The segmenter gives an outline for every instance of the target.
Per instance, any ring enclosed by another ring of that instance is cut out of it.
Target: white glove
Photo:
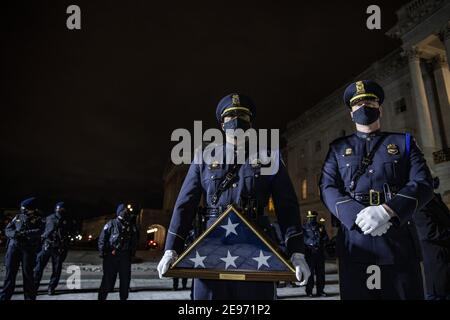
[[[298,253],[293,253],[290,259],[290,260],[295,268],[296,272],[296,277],[302,286],[306,284],[311,274],[308,264],[307,264],[305,259],[304,254]]]
[[[159,276],[162,280],[164,274],[167,272],[170,267],[171,264],[176,261],[178,256],[175,250],[166,250],[157,267],[157,270],[159,274]]]
[[[359,212],[355,221],[355,222],[359,227],[364,234],[365,235],[371,234],[375,230],[383,225],[388,223],[391,218],[387,211],[381,204],[377,206],[370,206],[365,208]]]
[[[370,235],[375,237],[376,236],[380,236],[386,233],[388,230],[392,225],[392,224],[393,223],[389,222],[383,225],[382,225],[370,233]]]

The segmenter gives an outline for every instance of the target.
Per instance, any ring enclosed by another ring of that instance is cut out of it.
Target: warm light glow
[[[158,229],[156,228],[151,228],[153,229],[148,229],[147,232],[147,234],[153,233],[158,231]]]
[[[272,197],[269,198],[268,209],[271,213],[272,212],[275,210],[273,199]]]
[[[307,198],[307,180],[305,179],[302,180],[301,191],[301,198],[302,200],[306,200]]]

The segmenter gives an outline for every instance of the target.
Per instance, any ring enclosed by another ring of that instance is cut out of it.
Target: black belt
[[[350,194],[353,199],[363,204],[368,205],[380,205],[386,202],[385,196],[383,192],[378,191],[374,190],[370,190],[370,192],[368,193],[352,193]]]

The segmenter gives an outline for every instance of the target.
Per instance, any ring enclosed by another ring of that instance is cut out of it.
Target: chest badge
[[[209,166],[209,169],[218,169],[219,167],[219,162],[217,160],[213,160]]]
[[[352,148],[346,148],[345,151],[345,156],[349,156],[352,155],[353,151],[352,152]]]
[[[257,168],[261,167],[261,161],[258,159],[254,159],[253,161],[252,159],[251,165],[253,168]]]
[[[387,147],[387,152],[392,155],[397,155],[399,152],[398,146],[394,144],[388,144]]]

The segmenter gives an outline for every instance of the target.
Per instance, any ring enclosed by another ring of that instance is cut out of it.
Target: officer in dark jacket
[[[5,260],[6,273],[3,288],[0,294],[0,300],[10,300],[15,288],[16,276],[20,265],[22,265],[23,284],[24,296],[25,300],[35,300],[36,296],[36,290],[33,275],[33,270],[36,259],[36,255],[40,245],[40,236],[43,230],[43,222],[38,210],[36,198],[30,198],[21,202],[20,213],[14,217],[12,221],[6,226],[5,233],[8,239],[7,250]]]
[[[313,211],[308,211],[307,218],[307,222],[303,225],[305,248],[305,256],[311,272],[311,275],[306,285],[305,289],[307,296],[312,297],[312,293],[314,286],[314,276],[316,276],[316,296],[325,298],[326,294],[324,291],[325,283],[325,256],[324,252],[325,246],[329,239],[326,231],[324,225],[317,222],[317,212]]]
[[[440,194],[435,193],[433,199],[421,210],[414,214],[414,219],[422,250],[426,288],[426,296],[427,300],[450,300],[450,212],[448,208],[442,200]],[[439,180],[436,176],[434,179],[434,188],[437,189],[439,185]]]
[[[259,158],[252,159],[246,152],[245,142],[233,139],[236,128],[245,131],[251,128],[255,113],[254,105],[249,97],[237,93],[228,95],[219,102],[216,111],[216,118],[225,132],[226,144],[219,144],[214,151],[214,157],[205,161],[194,161],[191,165],[176,202],[166,241],[165,253],[158,266],[158,271],[161,278],[183,250],[185,239],[192,223],[200,200],[203,194],[207,208],[207,226],[210,226],[229,205],[234,204],[243,209],[252,220],[268,232],[270,228],[268,217],[264,215],[264,209],[268,204],[271,194],[274,201],[277,216],[291,260],[296,269],[297,281],[305,281],[309,276],[309,269],[304,258],[304,245],[297,198],[286,168],[277,151],[272,154],[273,174],[265,174]],[[272,299],[276,298],[274,282],[253,282],[194,279],[194,300],[227,299]],[[235,153],[234,161],[229,161],[229,155]],[[234,174],[230,173],[233,167],[237,170]],[[227,155],[226,160],[220,157]],[[239,157],[242,162],[238,164]]]
[[[116,209],[117,218],[110,220],[104,227],[98,240],[98,247],[100,255],[103,259],[103,275],[98,297],[99,300],[106,300],[108,293],[113,291],[117,276],[119,273],[120,283],[120,300],[127,300],[129,292],[131,276],[131,260],[135,253],[137,244],[137,230],[136,226],[133,222],[133,209],[131,205],[120,204]]]
[[[36,266],[34,270],[34,277],[36,288],[38,290],[44,270],[51,257],[52,263],[52,273],[50,279],[48,290],[48,295],[54,295],[56,287],[58,286],[59,281],[62,270],[63,263],[67,256],[68,251],[69,223],[66,214],[66,210],[64,202],[58,202],[55,206],[55,212],[47,217],[45,221],[45,230],[41,237],[43,242],[42,248],[38,255]]]
[[[340,220],[341,226],[338,232],[337,241],[339,262],[340,292],[342,299],[423,299],[423,289],[420,265],[409,224],[413,214],[422,208],[432,197],[432,179],[423,154],[412,137],[408,134],[380,132],[381,105],[384,98],[384,91],[375,81],[365,80],[350,84],[344,92],[344,103],[351,109],[350,114],[356,125],[356,133],[336,140],[332,142],[322,170],[320,188],[322,200],[331,213]]]

